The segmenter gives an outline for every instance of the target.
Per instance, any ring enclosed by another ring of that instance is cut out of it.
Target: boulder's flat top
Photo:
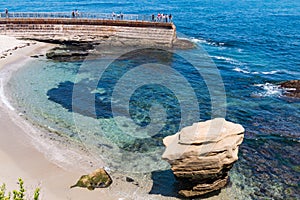
[[[174,135],[166,137],[163,141],[166,147],[167,147],[162,157],[168,160],[172,160],[194,155],[201,156],[208,155],[212,155],[216,153],[224,151],[228,151],[232,153],[236,148],[240,144],[241,144],[244,137],[244,128],[239,124],[229,122],[222,118],[217,118],[203,122],[195,123],[191,126],[183,128],[182,130]]]

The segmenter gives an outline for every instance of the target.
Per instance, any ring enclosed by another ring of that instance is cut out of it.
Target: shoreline
[[[8,192],[18,188],[17,182],[18,178],[23,178],[26,194],[32,195],[36,187],[40,187],[40,199],[59,200],[72,199],[76,200],[89,199],[110,200],[145,199],[178,199],[175,197],[166,197],[159,194],[148,194],[151,190],[152,184],[145,175],[135,174],[131,174],[130,177],[137,181],[132,182],[127,180],[127,174],[114,171],[108,171],[113,180],[112,185],[107,188],[95,189],[94,191],[90,191],[85,188],[76,188],[70,189],[70,186],[75,184],[82,175],[90,173],[96,169],[105,167],[104,163],[99,162],[99,158],[94,160],[84,146],[79,142],[65,136],[59,135],[27,119],[23,113],[18,113],[18,109],[14,108],[10,103],[13,98],[9,96],[9,92],[4,88],[13,74],[13,73],[25,65],[25,63],[31,60],[31,56],[44,54],[49,50],[57,45],[39,42],[32,42],[31,45],[14,50],[11,55],[4,59],[0,59],[0,129],[6,131],[0,131],[0,158],[1,162],[0,173],[0,185],[5,183]],[[7,91],[8,95],[4,95]]]
[[[77,181],[80,176],[93,170],[93,168],[88,169],[89,164],[87,153],[83,154],[84,151],[75,149],[75,145],[66,138],[60,137],[60,141],[53,141],[53,137],[55,137],[55,133],[48,133],[44,130],[40,130],[20,115],[16,111],[11,105],[9,99],[5,94],[5,86],[13,73],[25,64],[29,60],[31,55],[40,54],[45,54],[46,51],[54,47],[55,45],[44,43],[29,41],[30,45],[27,45],[21,48],[14,49],[15,47],[9,50],[9,55],[5,58],[0,59],[0,76],[1,80],[0,111],[0,124],[1,130],[6,130],[0,132],[0,155],[1,161],[0,180],[0,184],[5,183],[8,190],[12,190],[18,187],[16,183],[19,177],[23,179],[25,183],[25,188],[29,194],[33,193],[35,187],[41,187],[41,199],[81,199],[85,198],[92,199],[96,199],[100,196],[105,197],[110,197],[105,193],[109,192],[109,189],[98,190],[89,192],[84,189],[76,188],[70,190],[69,187]],[[75,165],[71,162],[67,163],[67,157],[78,161],[82,166]],[[54,157],[63,157],[59,160],[66,163],[59,163]],[[61,152],[65,151],[64,156]],[[22,45],[21,41],[18,45]],[[80,161],[79,156],[82,157]]]

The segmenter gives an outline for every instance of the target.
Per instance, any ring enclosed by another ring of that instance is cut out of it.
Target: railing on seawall
[[[110,13],[112,14],[105,13],[101,13],[79,12],[8,12],[8,14],[4,13],[1,13],[0,16],[2,18],[31,18],[56,19],[62,19],[72,18],[85,19],[106,20],[115,20],[136,21],[158,22],[170,23],[171,21],[168,16],[158,18],[151,15],[126,14],[118,13],[120,14]]]

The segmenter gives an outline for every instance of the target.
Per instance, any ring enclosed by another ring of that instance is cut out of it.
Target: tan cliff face
[[[178,179],[185,183],[183,188],[179,192],[182,196],[191,197],[201,195],[220,189],[225,186],[228,180],[228,172],[236,161],[238,160],[238,146],[242,143],[244,136],[244,128],[240,125],[229,122],[222,118],[217,118],[204,122],[194,123],[192,126],[186,127],[174,135],[166,137],[163,141],[166,147],[166,149],[162,157],[163,159],[168,161],[174,174]]]

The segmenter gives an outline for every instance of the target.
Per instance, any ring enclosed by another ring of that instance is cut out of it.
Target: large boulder
[[[112,180],[108,173],[103,169],[101,168],[96,170],[90,174],[81,176],[80,178],[75,185],[74,185],[69,188],[78,187],[82,187],[86,188],[90,190],[94,190],[96,188],[104,188],[108,187],[112,184]]]
[[[240,125],[229,122],[222,118],[217,118],[215,119],[203,122],[195,123],[191,126],[183,128],[182,130],[174,135],[166,137],[163,141],[166,148],[162,158],[170,163],[173,172],[182,186],[180,192],[178,193],[186,197],[192,197],[206,194],[216,190],[219,190],[225,186],[228,180],[228,173],[234,162],[238,160],[238,146],[242,143],[244,136],[244,128]]]

